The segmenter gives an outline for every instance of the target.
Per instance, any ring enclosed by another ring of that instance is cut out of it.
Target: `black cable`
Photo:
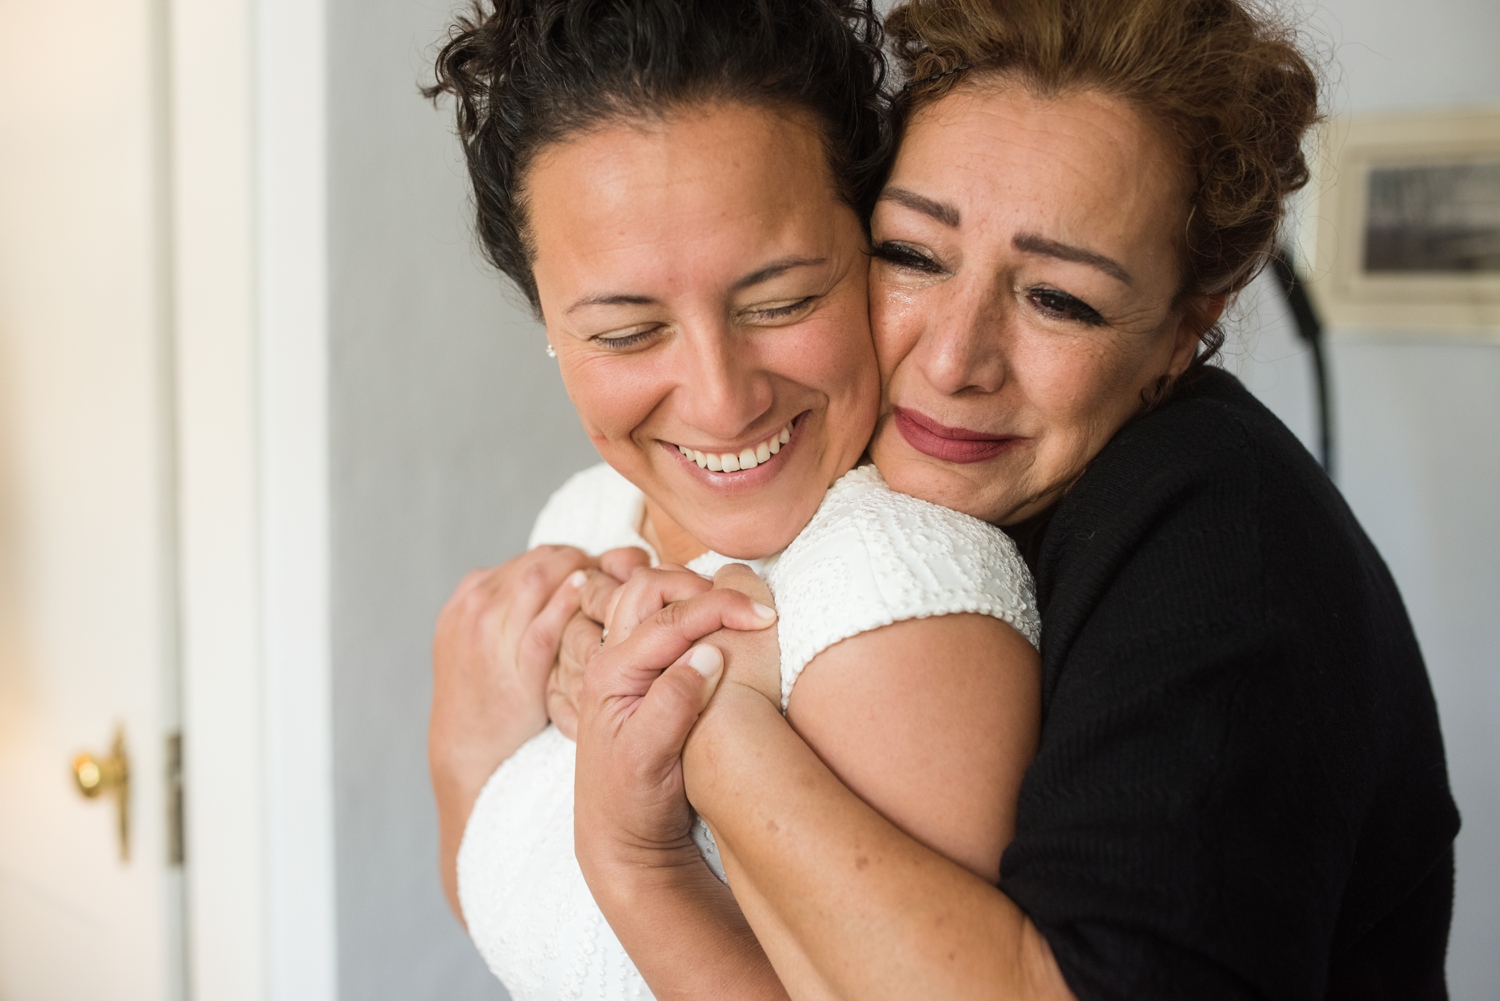
[[[1320,463],[1331,477],[1334,470],[1333,434],[1330,396],[1324,348],[1323,326],[1303,283],[1298,275],[1289,249],[1282,247],[1277,249],[1272,259],[1273,269],[1287,301],[1300,337],[1309,347],[1313,364],[1319,426]]]

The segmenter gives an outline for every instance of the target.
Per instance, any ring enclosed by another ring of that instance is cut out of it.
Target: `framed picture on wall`
[[[1347,119],[1332,124],[1317,212],[1317,262],[1312,289],[1326,321],[1333,329],[1458,334],[1500,341],[1500,109],[1493,110]]]

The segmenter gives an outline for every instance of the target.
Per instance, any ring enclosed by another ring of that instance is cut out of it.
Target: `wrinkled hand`
[[[587,667],[579,708],[578,753],[575,775],[575,852],[596,897],[617,891],[620,878],[647,869],[700,863],[690,837],[691,813],[683,789],[680,755],[686,736],[712,695],[724,670],[724,658],[715,646],[697,641],[722,629],[765,630],[775,622],[774,611],[731,587],[715,588],[712,582],[680,568],[667,567],[637,572],[616,596],[607,643]]]

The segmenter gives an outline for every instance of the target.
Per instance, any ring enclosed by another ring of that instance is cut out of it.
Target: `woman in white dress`
[[[533,302],[585,428],[607,462],[566,483],[537,520],[531,553],[466,583],[446,613],[435,656],[436,669],[483,670],[445,663],[443,634],[495,628],[494,650],[520,711],[434,702],[434,725],[457,716],[506,722],[459,761],[433,756],[443,827],[445,882],[481,953],[517,999],[646,997],[651,993],[590,895],[574,856],[573,744],[524,706],[534,706],[594,557],[628,546],[708,575],[732,560],[750,561],[772,587],[780,616],[729,589],[694,606],[739,629],[777,625],[782,653],[779,700],[795,728],[866,801],[915,837],[987,879],[996,879],[1022,773],[1036,740],[1038,627],[1030,577],[1009,537],[975,517],[890,490],[874,466],[859,464],[880,407],[880,381],[868,324],[866,219],[888,156],[878,28],[869,4],[843,0],[650,0],[534,0],[477,10],[459,25],[439,60],[437,92],[455,94],[487,253]],[[706,828],[698,827],[705,920],[723,928],[723,949],[749,949],[755,940],[725,885]],[[638,575],[612,645],[651,607],[651,574]],[[954,449],[993,456],[1010,442],[953,438]],[[688,662],[704,673],[722,668],[711,654]],[[507,612],[497,620],[470,613],[500,604]]]

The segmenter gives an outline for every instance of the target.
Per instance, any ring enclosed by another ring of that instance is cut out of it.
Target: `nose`
[[[914,351],[915,358],[928,382],[944,395],[999,392],[1006,380],[1008,369],[1005,350],[1010,326],[1016,319],[1010,297],[998,289],[976,285],[969,288],[955,288],[942,307],[929,312],[923,321],[921,337]]]
[[[737,332],[726,320],[715,319],[686,325],[679,342],[684,353],[675,394],[680,418],[707,436],[726,441],[735,440],[765,415],[773,405],[774,393],[769,373],[758,363],[752,336]]]

